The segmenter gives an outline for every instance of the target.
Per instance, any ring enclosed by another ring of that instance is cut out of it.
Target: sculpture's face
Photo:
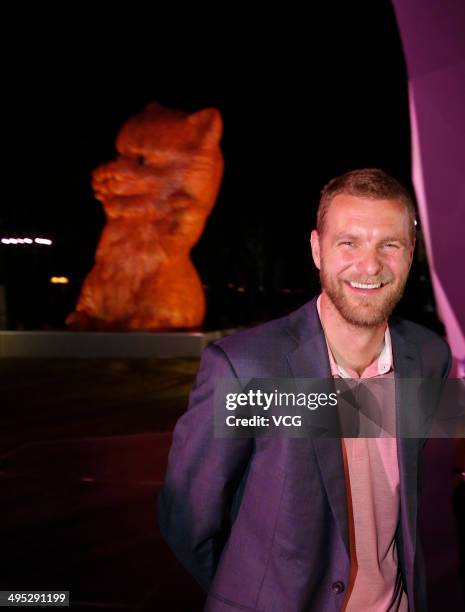
[[[322,288],[343,318],[353,325],[364,327],[377,326],[386,320],[402,296],[412,261],[414,245],[410,238],[408,212],[404,204],[396,200],[374,200],[339,193],[332,201],[327,212],[324,234],[320,237],[316,231],[312,231],[312,252],[315,263],[320,272]]]
[[[218,146],[218,142],[221,135],[221,120],[218,112],[210,108],[190,115],[165,109],[156,103],[148,105],[144,112],[130,119],[120,131],[116,144],[119,155],[116,160],[101,165],[93,172],[93,186],[96,196],[102,203],[108,217],[142,218],[146,220],[167,221],[172,226],[178,222],[179,212],[191,208],[203,211],[205,219],[214,203],[221,176],[222,161]]]

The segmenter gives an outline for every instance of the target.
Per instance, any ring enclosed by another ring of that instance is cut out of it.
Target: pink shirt
[[[349,502],[349,529],[351,544],[352,575],[343,609],[347,612],[408,612],[407,597],[402,585],[398,564],[395,536],[399,515],[399,475],[397,455],[397,442],[395,437],[379,437],[375,438],[344,438],[342,442],[346,463],[346,484]],[[328,344],[328,353],[333,377],[352,378],[394,378],[393,361],[390,334],[387,326],[383,351],[363,372],[360,377],[355,371],[337,365]],[[384,386],[379,397],[384,422],[388,423],[387,431],[395,430],[395,398],[393,385]],[[320,315],[320,296],[316,303]]]

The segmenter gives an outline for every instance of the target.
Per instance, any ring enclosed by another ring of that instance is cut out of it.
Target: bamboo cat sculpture
[[[189,328],[201,325],[205,314],[205,298],[200,279],[190,259],[190,250],[200,238],[207,218],[214,205],[223,172],[223,159],[219,146],[222,130],[221,115],[216,109],[205,109],[189,115],[164,108],[157,103],[151,102],[142,113],[131,118],[123,126],[117,137],[116,146],[119,155],[115,160],[102,165],[94,171],[92,185],[97,199],[102,203],[107,219],[96,253],[94,266],[85,279],[75,311],[68,316],[67,323],[71,328],[83,330],[147,330]]]

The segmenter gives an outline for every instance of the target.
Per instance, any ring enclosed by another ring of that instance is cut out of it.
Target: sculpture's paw
[[[88,330],[93,328],[92,322],[90,318],[87,314],[82,311],[75,311],[70,313],[66,319],[65,323],[71,330],[80,331]]]

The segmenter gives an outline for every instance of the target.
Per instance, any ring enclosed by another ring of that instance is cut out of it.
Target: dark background
[[[4,144],[8,151],[8,182],[13,194],[3,200],[0,222],[1,236],[44,236],[53,239],[53,247],[0,245],[0,282],[6,286],[9,329],[62,328],[66,314],[73,309],[80,287],[93,262],[93,256],[105,218],[100,204],[93,197],[90,185],[91,169],[115,156],[114,140],[121,125],[151,100],[188,112],[211,106],[221,109],[225,127],[222,144],[225,160],[225,174],[216,205],[202,237],[192,254],[207,291],[208,305],[205,328],[250,324],[282,314],[302,304],[318,291],[318,277],[310,258],[308,240],[321,188],[331,177],[356,167],[382,167],[410,187],[410,143],[406,70],[393,10],[387,0],[328,4],[300,13],[291,9],[265,9],[254,14],[246,7],[188,11],[180,7],[168,13],[157,7],[151,15],[141,10],[118,14],[116,10],[99,21],[93,13],[28,15],[10,52],[12,62],[5,76],[7,110],[4,127]],[[420,245],[401,314],[439,330],[424,252]],[[50,285],[51,275],[69,276],[69,286]]]

